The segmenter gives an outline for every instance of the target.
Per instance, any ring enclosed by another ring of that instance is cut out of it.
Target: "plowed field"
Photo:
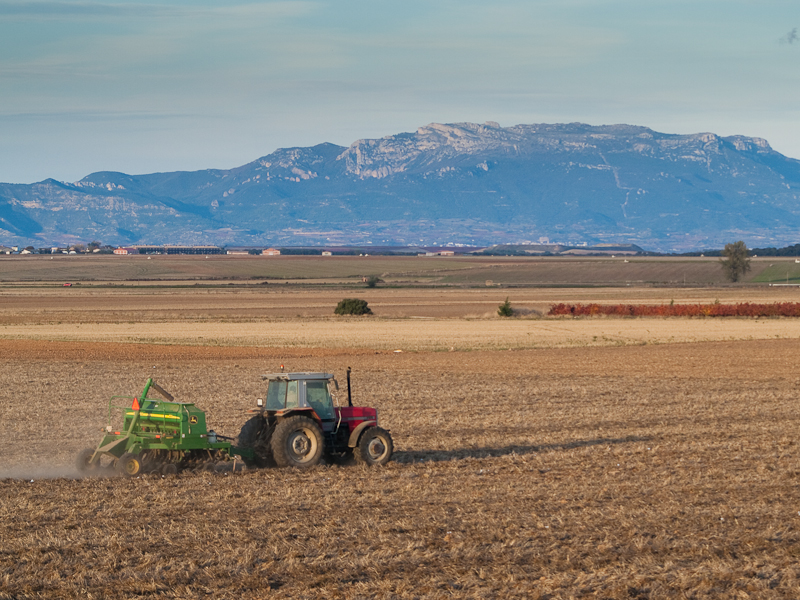
[[[269,344],[228,343],[211,346],[199,340],[207,326],[232,334],[226,323],[189,311],[185,316],[196,327],[192,336],[135,343],[114,336],[112,324],[85,311],[69,325],[90,332],[69,338],[55,326],[48,334],[48,308],[35,317],[21,308],[3,312],[7,326],[30,328],[0,338],[0,422],[5,443],[0,469],[0,598],[671,598],[800,598],[800,446],[797,442],[800,353],[793,320],[762,320],[778,333],[749,339],[737,329],[743,321],[724,321],[714,339],[674,343],[648,331],[648,320],[569,320],[579,343],[497,350],[514,331],[491,327],[496,319],[433,318],[444,339],[474,323],[480,333],[461,350],[434,352],[419,341],[431,338],[403,325],[408,319],[372,319],[372,327],[395,327],[407,350],[398,354],[369,341],[370,327],[336,343],[291,345],[284,336]],[[396,441],[395,461],[380,469],[325,464],[306,472],[261,469],[240,475],[183,474],[171,477],[77,479],[73,463],[76,452],[99,441],[111,394],[136,395],[150,375],[180,400],[197,402],[216,431],[235,436],[247,410],[264,391],[260,376],[284,363],[288,370],[324,370],[342,376],[352,366],[354,401],[375,407]],[[592,342],[593,326],[609,337],[624,323],[639,323],[637,343]],[[254,320],[263,329],[305,324],[312,335],[330,321],[293,318]],[[132,321],[155,328],[177,322],[164,316]],[[687,335],[703,320],[674,321]],[[559,320],[511,320],[521,327]]]

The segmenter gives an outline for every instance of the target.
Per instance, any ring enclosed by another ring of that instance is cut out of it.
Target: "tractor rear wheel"
[[[142,472],[142,461],[140,456],[138,455],[126,452],[119,459],[117,465],[118,472],[127,477],[134,477],[138,475]]]
[[[356,446],[353,450],[353,456],[358,463],[366,464],[372,466],[376,465],[381,466],[389,462],[393,452],[393,441],[389,432],[382,428],[378,427],[369,427],[362,434]]]
[[[316,422],[306,416],[293,416],[278,423],[272,436],[271,444],[273,457],[279,467],[309,468],[319,463],[323,455],[324,443],[322,432]]]
[[[99,467],[99,460],[94,463],[90,462],[96,450],[88,448],[81,451],[78,455],[76,461],[76,465],[80,473],[87,474],[92,473],[97,471]]]

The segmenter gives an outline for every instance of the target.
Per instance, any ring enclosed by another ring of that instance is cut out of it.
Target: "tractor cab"
[[[335,429],[335,423],[337,416],[332,397],[332,392],[339,388],[332,374],[322,373],[276,373],[263,375],[261,378],[268,381],[266,400],[263,407],[267,412],[280,416],[289,412],[300,411],[313,411],[316,419],[322,424],[323,430],[328,431]]]

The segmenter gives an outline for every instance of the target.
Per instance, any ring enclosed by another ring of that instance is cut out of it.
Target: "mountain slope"
[[[99,171],[71,185],[48,180],[31,185],[0,184],[0,240],[48,243],[76,236],[83,241],[98,239],[108,243],[160,242],[164,243],[295,244],[358,243],[392,244],[499,243],[548,238],[552,241],[635,243],[650,249],[677,250],[714,246],[736,238],[757,246],[796,243],[800,226],[800,162],[773,151],[764,140],[739,136],[724,138],[712,134],[670,135],[630,125],[592,126],[582,124],[497,126],[465,123],[449,125],[431,124],[413,133],[404,133],[373,140],[359,140],[347,148],[326,143],[308,148],[282,149],[236,169],[137,175]]]

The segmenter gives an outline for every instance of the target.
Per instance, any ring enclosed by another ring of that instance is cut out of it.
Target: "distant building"
[[[165,245],[163,248],[165,254],[198,254],[202,255],[215,254],[224,254],[223,249],[217,246],[191,246]]]
[[[321,255],[324,256],[332,256],[332,252],[330,251],[322,251]]]
[[[139,249],[132,247],[121,247],[113,250],[113,254],[120,255],[139,254]]]
[[[137,245],[133,247],[138,250],[140,254],[167,254],[171,255],[176,254],[204,255],[215,254],[225,254],[225,252],[221,247],[215,246],[193,246],[171,245]]]
[[[268,248],[262,252],[263,257],[264,256],[277,256],[281,254],[280,250],[279,250],[272,248]]]
[[[244,255],[246,256],[250,254],[248,250],[227,250],[227,254],[230,255]]]

